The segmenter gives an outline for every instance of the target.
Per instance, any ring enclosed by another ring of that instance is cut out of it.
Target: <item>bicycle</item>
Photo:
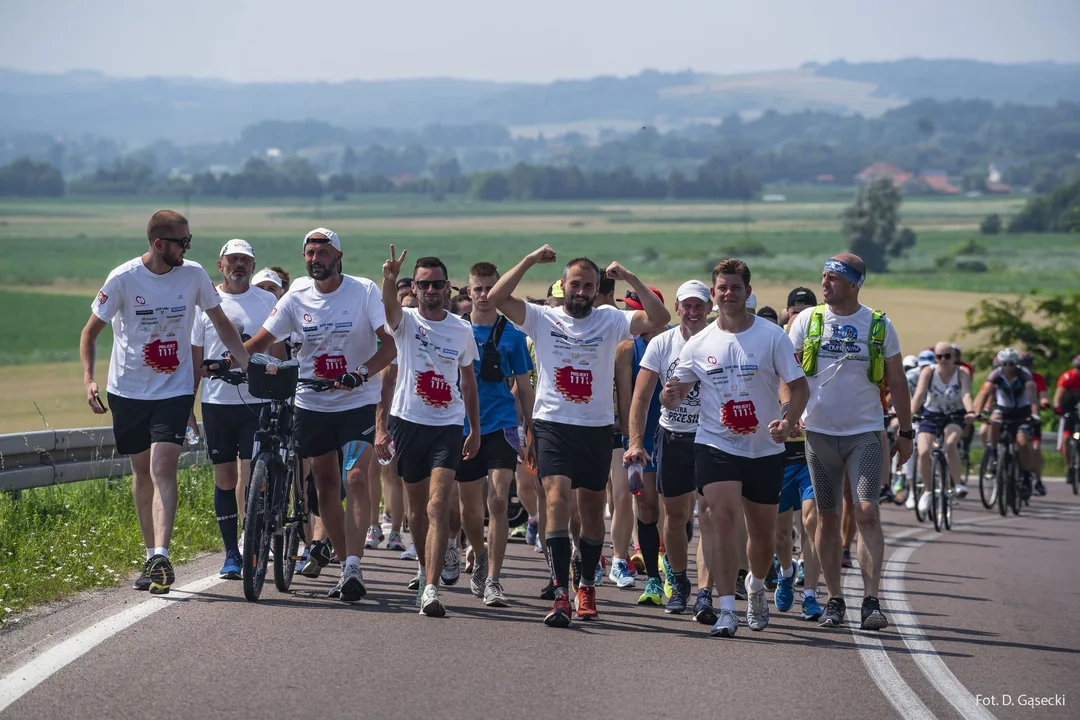
[[[903,505],[906,501],[909,494],[908,480],[903,472],[902,467],[898,467],[895,471],[891,471],[889,482],[882,487],[879,502],[887,500],[896,505]],[[891,425],[891,420],[896,417],[896,413],[885,413],[884,418],[885,428],[887,439],[887,447],[889,454],[885,460],[895,464],[895,458],[892,454],[892,449],[895,443],[896,437],[895,431]]]
[[[304,527],[310,516],[300,457],[292,439],[293,399],[298,386],[308,387],[318,392],[334,389],[338,380],[298,378],[299,364],[296,360],[282,361],[267,355],[255,354],[250,357],[247,374],[229,371],[221,360],[203,361],[213,378],[236,385],[247,383],[252,396],[269,402],[261,412],[253,449],[250,475],[245,504],[243,562],[242,578],[245,598],[253,603],[260,598],[267,573],[271,544],[274,557],[273,565],[275,585],[280,592],[288,592],[294,576],[300,543],[304,541]]]
[[[1015,441],[1015,434],[1028,424],[1027,420],[1017,421],[988,420],[1000,426],[997,447],[997,466],[993,474],[989,474],[989,448],[985,449],[980,469],[980,494],[984,507],[991,510],[996,506],[1001,516],[1006,516],[1011,508],[1013,515],[1019,515],[1021,506],[1026,500],[1022,485],[1019,453]],[[982,422],[987,421],[983,415]]]
[[[1066,478],[1073,491],[1074,495],[1080,494],[1080,430],[1070,431],[1065,441],[1070,459],[1070,463],[1066,471]],[[1075,424],[1077,420],[1078,413],[1074,411],[1064,414],[1065,421],[1063,426]]]
[[[940,413],[928,413],[920,417],[914,418],[918,421],[927,420],[933,423],[935,428],[935,438],[931,450],[930,494],[932,498],[928,514],[932,519],[936,531],[952,529],[952,513],[955,494],[948,466],[944,434],[946,426],[950,424],[963,424],[963,415]],[[918,516],[918,504],[915,512]]]

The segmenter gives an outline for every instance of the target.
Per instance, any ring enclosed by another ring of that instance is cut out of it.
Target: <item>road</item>
[[[688,616],[677,617],[635,605],[636,593],[604,585],[598,592],[601,621],[564,630],[548,629],[539,621],[549,605],[536,597],[544,582],[542,558],[520,543],[512,544],[503,583],[515,606],[489,610],[469,594],[467,578],[443,593],[449,616],[441,620],[419,617],[405,586],[415,567],[387,551],[370,551],[364,561],[370,596],[353,606],[323,599],[331,578],[297,579],[290,595],[279,594],[269,581],[261,603],[245,602],[239,582],[215,579],[220,556],[206,557],[178,569],[177,590],[162,599],[120,588],[92,593],[36,617],[0,637],[0,718],[325,717],[446,718],[570,716],[583,711],[591,718],[644,717],[790,716],[956,718],[1079,717],[1080,692],[1073,683],[1080,664],[1080,578],[1075,560],[1080,536],[1080,499],[1061,483],[1019,517],[1000,518],[969,498],[956,512],[956,530],[940,534],[893,505],[882,511],[888,542],[883,606],[893,625],[877,635],[850,627],[828,631],[776,611],[769,629],[755,634],[742,625],[736,639],[714,639]],[[861,597],[858,572],[845,572],[849,597]],[[1044,698],[1064,705],[1029,707],[1030,698]],[[848,617],[859,615],[857,599]]]

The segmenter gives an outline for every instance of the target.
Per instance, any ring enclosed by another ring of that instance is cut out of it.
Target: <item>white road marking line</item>
[[[215,574],[172,590],[167,596],[150,598],[136,605],[98,622],[46,651],[0,679],[0,713],[52,675],[85,654],[104,641],[148,616],[173,604],[224,581]]]

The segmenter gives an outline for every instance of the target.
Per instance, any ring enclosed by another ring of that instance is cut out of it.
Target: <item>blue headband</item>
[[[861,287],[866,276],[850,265],[842,261],[834,259],[828,259],[824,265],[824,271],[834,273],[843,277],[861,288]]]

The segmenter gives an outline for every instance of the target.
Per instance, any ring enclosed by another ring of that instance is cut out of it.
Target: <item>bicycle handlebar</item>
[[[348,372],[337,379],[313,378],[299,378],[297,382],[298,386],[304,386],[316,392],[321,392],[335,389],[338,383],[351,390],[362,383],[367,379],[359,375]],[[211,379],[215,379],[229,384],[238,386],[247,383],[247,373],[240,371],[232,371],[227,361],[223,359],[210,359],[203,361],[202,365],[210,373]]]

